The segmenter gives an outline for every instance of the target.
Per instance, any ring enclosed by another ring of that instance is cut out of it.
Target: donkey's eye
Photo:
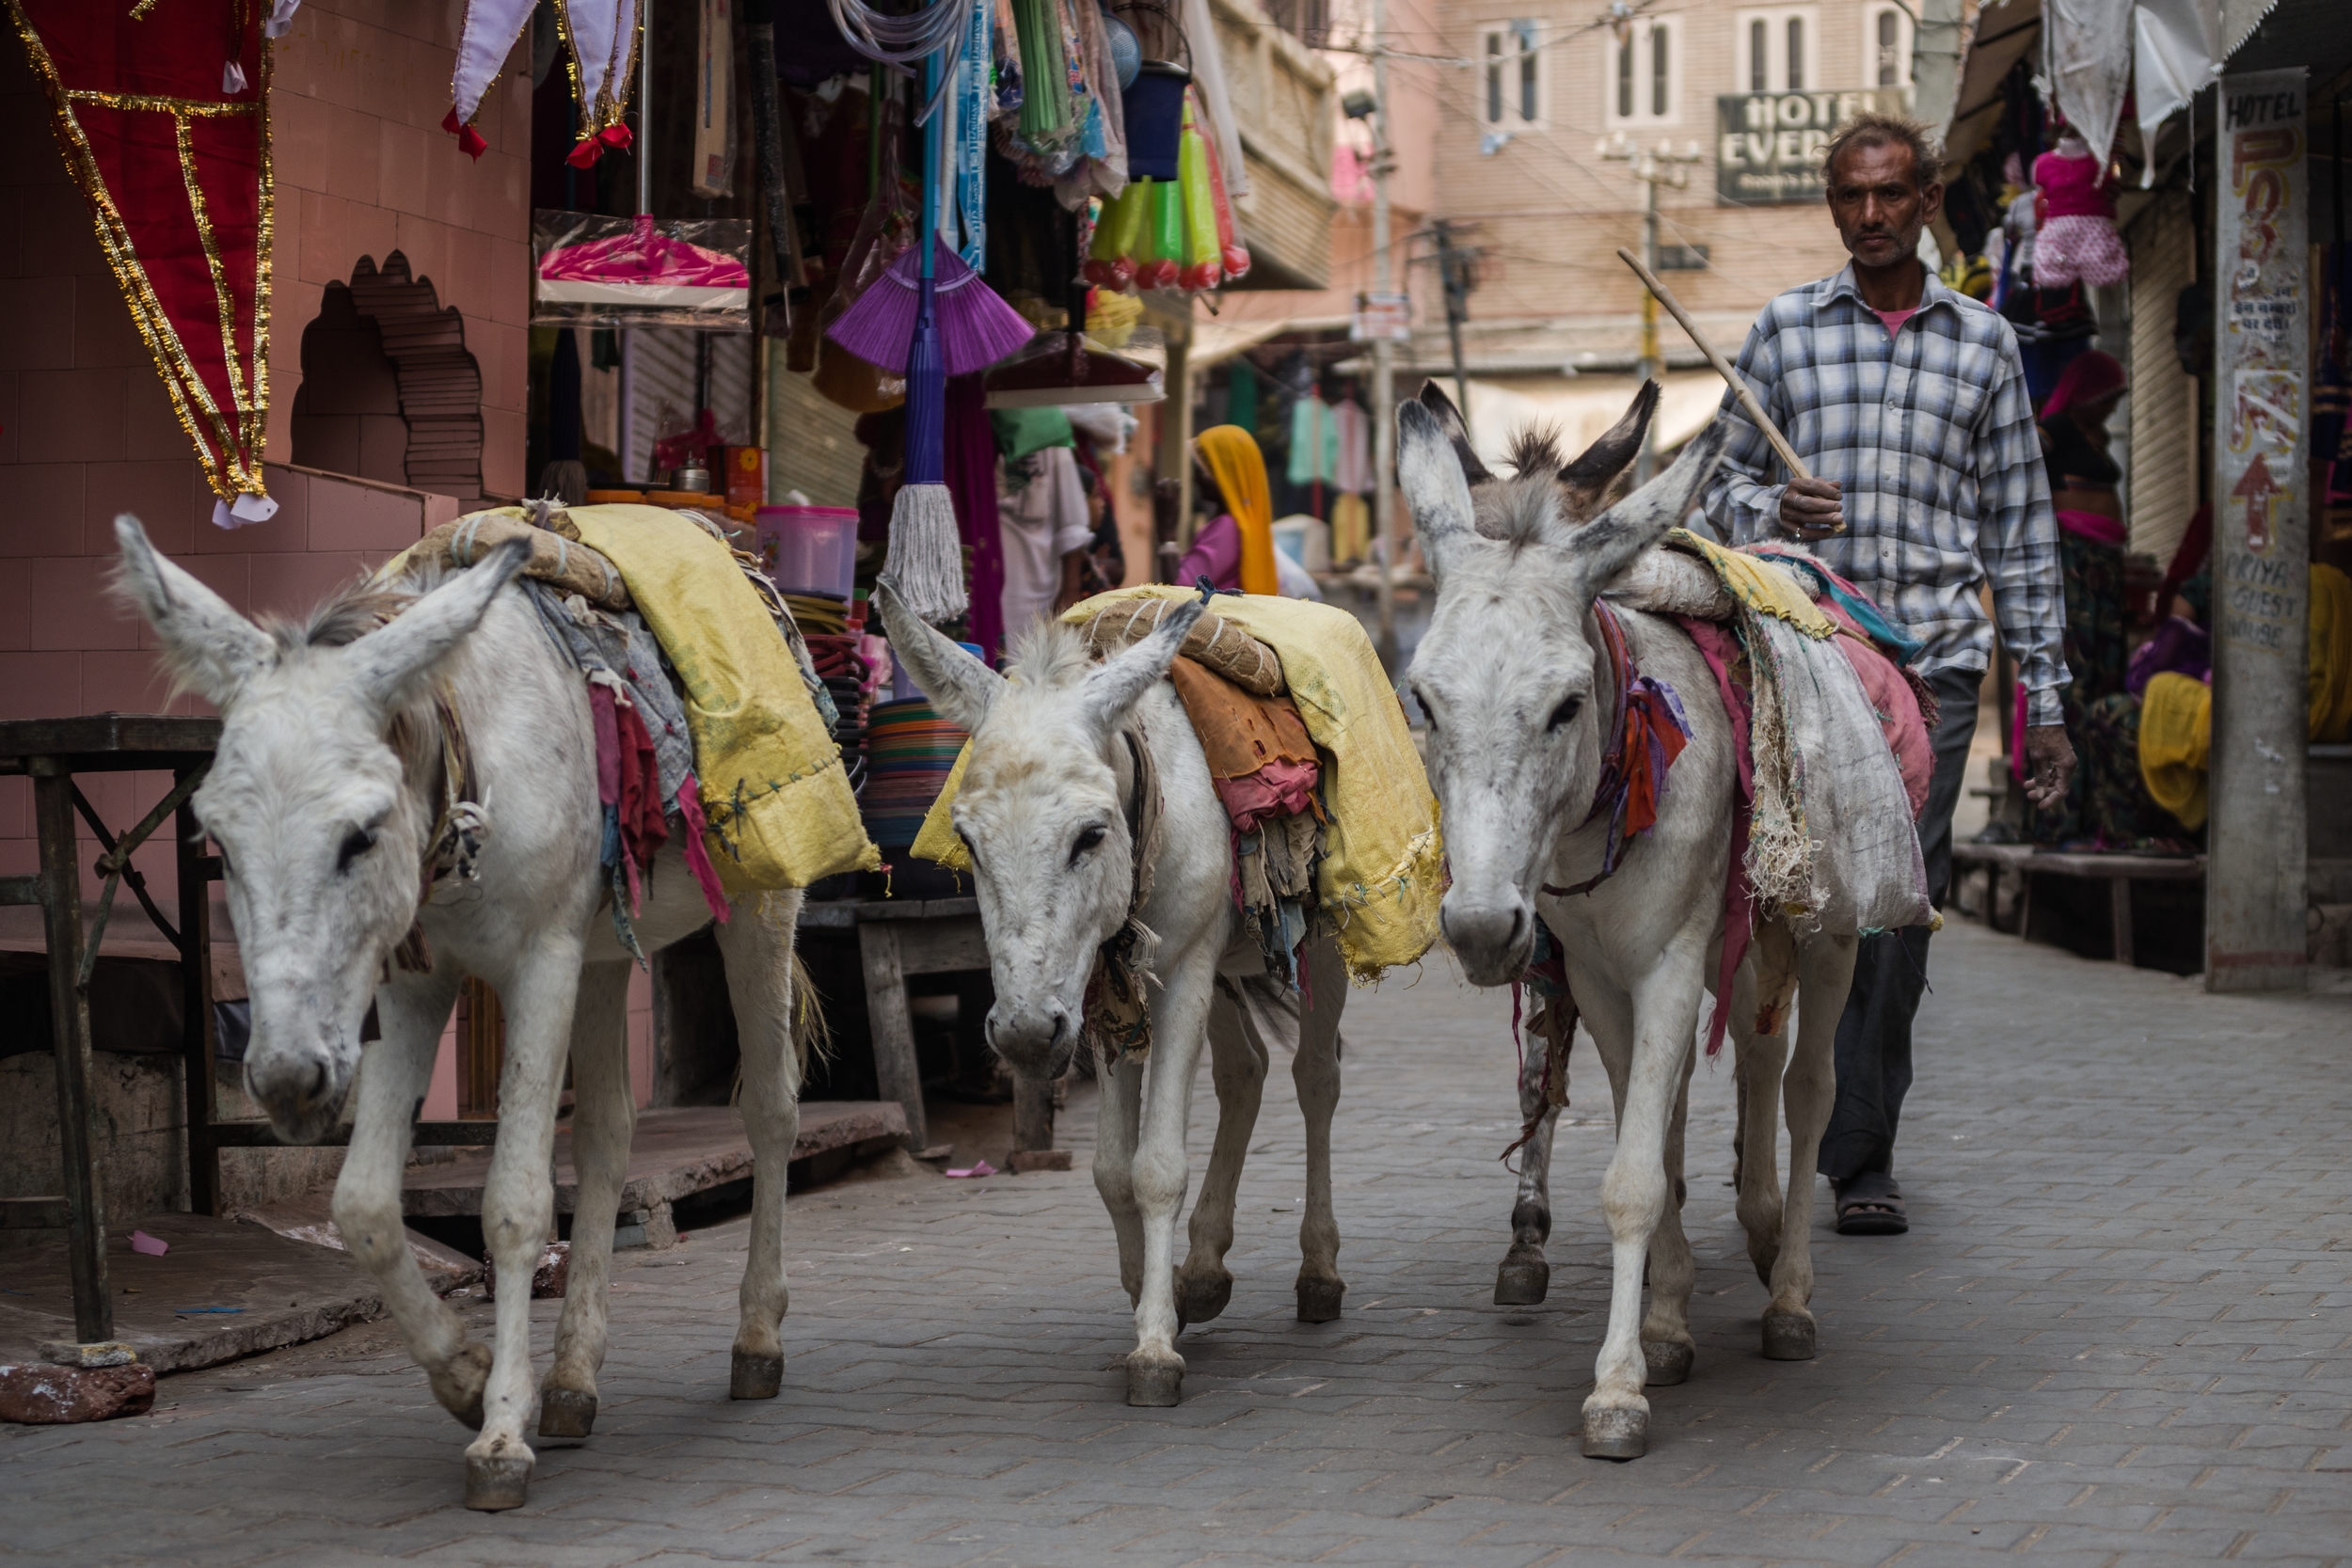
[[[1084,829],[1074,842],[1070,859],[1073,867],[1081,857],[1101,845],[1105,835],[1105,830],[1098,825]]]
[[[1556,733],[1574,721],[1581,707],[1581,697],[1570,696],[1564,699],[1553,711],[1548,721],[1548,729]]]
[[[354,830],[341,844],[338,859],[338,872],[346,871],[354,861],[373,848],[376,842],[375,832],[366,830]]]

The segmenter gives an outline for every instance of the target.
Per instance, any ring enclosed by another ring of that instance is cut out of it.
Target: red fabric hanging
[[[259,34],[266,6],[252,0],[172,0],[101,5],[86,0],[13,0],[18,32],[52,102],[53,128],[70,171],[88,199],[103,250],[216,494],[225,500],[265,495],[262,467],[267,407],[267,325],[271,198],[267,105],[269,55]]]

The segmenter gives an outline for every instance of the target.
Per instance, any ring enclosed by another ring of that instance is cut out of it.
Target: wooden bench
[[[854,930],[858,942],[880,1094],[904,1107],[909,1148],[926,1148],[928,1132],[906,980],[913,976],[988,971],[991,964],[975,897],[804,902],[798,925],[803,929]],[[1053,1084],[1015,1081],[1013,1168],[1069,1168],[1067,1151],[1054,1150]]]
[[[2072,853],[2039,850],[2034,846],[1964,843],[1953,846],[1954,881],[1966,870],[1983,866],[1988,873],[1985,924],[1999,930],[1996,918],[2002,877],[2013,873],[2021,879],[2016,934],[2029,936],[2033,881],[2037,876],[2053,875],[2107,881],[2114,940],[2112,958],[2130,966],[2136,958],[2131,900],[2132,884],[2138,881],[2202,881],[2205,875],[2205,856],[2170,857],[2113,853]]]

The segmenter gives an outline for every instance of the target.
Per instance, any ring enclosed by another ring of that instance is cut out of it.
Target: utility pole
[[[1373,341],[1374,536],[1376,542],[1378,637],[1376,651],[1384,669],[1394,673],[1398,653],[1395,628],[1393,581],[1397,546],[1394,534],[1393,451],[1395,420],[1392,341],[1383,333]],[[1375,294],[1384,300],[1392,293],[1391,214],[1389,182],[1393,166],[1392,150],[1385,131],[1389,84],[1385,29],[1385,0],[1372,0],[1371,12],[1375,75],[1373,246]]]
[[[1688,166],[1701,161],[1696,142],[1686,142],[1684,151],[1677,153],[1669,141],[1661,139],[1655,150],[1637,148],[1622,131],[1597,143],[1597,155],[1605,160],[1629,163],[1645,192],[1643,260],[1654,276],[1660,268],[1658,195],[1661,183],[1683,190],[1689,183]],[[1641,375],[1662,381],[1663,364],[1659,345],[1657,299],[1645,288],[1641,290]],[[1635,484],[1646,483],[1655,469],[1655,420],[1646,430],[1636,466]]]

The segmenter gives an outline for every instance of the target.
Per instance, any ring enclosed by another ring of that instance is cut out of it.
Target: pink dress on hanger
[[[2078,280],[2090,287],[2114,286],[2128,277],[2128,260],[2116,228],[2113,180],[2079,136],[2062,135],[2057,149],[2037,158],[2033,172],[2046,213],[2034,234],[2033,280],[2038,289],[2063,288]]]

